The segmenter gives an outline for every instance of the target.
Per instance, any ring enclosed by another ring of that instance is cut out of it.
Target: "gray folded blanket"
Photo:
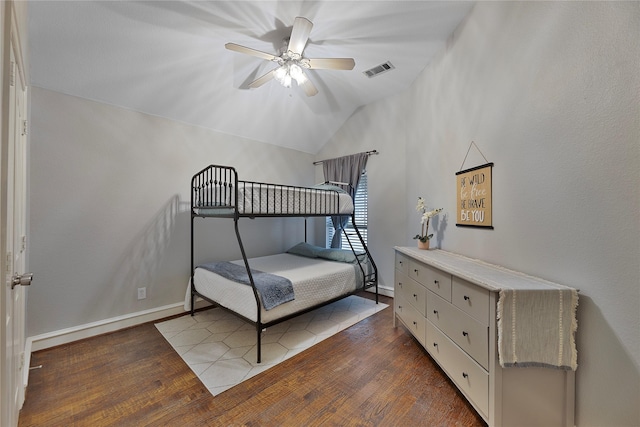
[[[289,279],[269,273],[251,269],[251,273],[257,290],[261,298],[262,304],[265,310],[269,310],[281,304],[295,299],[293,287],[292,283]],[[225,261],[202,264],[197,266],[215,273],[230,280],[250,286],[251,284],[246,267]]]

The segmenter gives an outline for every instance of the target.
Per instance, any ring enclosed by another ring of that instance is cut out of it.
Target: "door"
[[[8,93],[6,141],[6,161],[2,179],[6,189],[6,198],[3,204],[3,215],[5,223],[6,249],[4,303],[4,326],[2,371],[0,375],[2,386],[2,407],[1,422],[3,426],[17,426],[19,411],[24,401],[25,393],[24,386],[25,370],[29,368],[24,366],[25,354],[25,285],[30,284],[30,275],[25,274],[26,260],[26,182],[27,156],[26,85],[20,59],[20,53],[13,31],[10,38],[8,78],[8,87],[4,87]]]

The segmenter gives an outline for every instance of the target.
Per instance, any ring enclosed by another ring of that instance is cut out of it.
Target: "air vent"
[[[388,61],[382,64],[381,64],[363,72],[367,77],[371,78],[380,74],[391,70],[395,68],[392,63]]]

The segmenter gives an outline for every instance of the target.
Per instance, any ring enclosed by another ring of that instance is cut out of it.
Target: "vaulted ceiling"
[[[315,154],[357,108],[406,90],[435,55],[443,49],[446,41],[473,6],[471,2],[443,1],[294,1],[30,1],[28,5],[31,85],[268,143]],[[320,92],[310,98],[295,84],[286,89],[274,80],[254,90],[247,87],[251,81],[276,67],[273,62],[227,50],[224,45],[229,41],[276,55],[297,16],[305,17],[314,23],[303,56],[311,58],[348,57],[356,60],[352,71],[326,70],[308,70],[308,75]],[[396,68],[371,79],[362,72],[388,61]]]

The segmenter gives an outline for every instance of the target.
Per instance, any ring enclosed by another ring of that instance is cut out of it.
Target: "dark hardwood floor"
[[[486,426],[484,422],[410,334],[401,325],[394,329],[392,299],[381,297],[390,307],[270,369],[217,396],[212,396],[151,323],[37,352],[32,355],[31,365],[43,367],[31,370],[26,400],[20,415],[19,426],[366,426]]]

